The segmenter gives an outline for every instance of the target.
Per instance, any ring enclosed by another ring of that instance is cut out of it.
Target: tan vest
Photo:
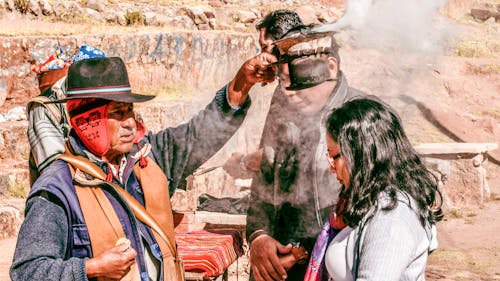
[[[113,184],[114,189],[119,193],[138,219],[150,227],[162,254],[163,263],[164,281],[173,281],[184,280],[184,273],[182,261],[177,255],[174,232],[173,216],[168,189],[168,181],[162,170],[152,159],[148,159],[148,164],[143,169],[138,163],[134,167],[134,172],[140,183],[144,194],[145,208],[123,189]],[[66,152],[60,158],[69,163],[70,167],[75,178],[83,181],[88,181],[83,174],[82,170],[96,178],[91,180],[92,186],[75,185],[76,191],[89,234],[93,255],[96,256],[115,246],[118,239],[125,236],[117,215],[101,188],[95,184],[110,183],[103,181],[105,174],[101,169],[87,159],[79,156],[75,156]],[[132,281],[140,280],[139,272],[135,264],[130,271],[122,280]],[[97,280],[107,280],[105,277]]]

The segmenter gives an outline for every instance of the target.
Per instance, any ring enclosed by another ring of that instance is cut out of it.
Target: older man
[[[274,80],[274,68],[270,65],[277,59],[269,54],[260,54],[244,63],[232,81],[216,93],[214,100],[203,110],[187,123],[175,128],[169,128],[156,133],[145,134],[145,126],[134,119],[133,103],[151,100],[152,96],[132,93],[123,61],[118,57],[88,59],[72,64],[68,73],[67,96],[65,100],[72,128],[63,156],[46,168],[34,184],[27,199],[25,219],[20,230],[10,274],[12,280],[86,280],[94,278],[101,280],[117,279],[126,280],[180,280],[182,269],[178,263],[173,236],[173,221],[170,207],[169,196],[189,174],[220,149],[239,127],[250,104],[247,91],[256,83]]]

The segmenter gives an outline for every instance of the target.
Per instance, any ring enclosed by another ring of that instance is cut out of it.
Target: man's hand
[[[104,252],[96,257],[86,260],[85,265],[86,273],[88,278],[99,277],[105,277],[118,280],[122,278],[130,271],[130,267],[134,264],[137,253],[134,249],[130,247],[131,244],[129,240],[126,241]]]
[[[250,245],[250,261],[254,276],[256,281],[261,281],[284,280],[287,278],[286,271],[280,263],[278,255],[285,255],[291,252],[292,246],[290,245],[284,246],[269,235],[264,234],[254,239]]]
[[[223,168],[231,177],[235,178],[247,179],[252,178],[255,172],[259,171],[262,159],[262,148],[254,152],[244,155],[238,152],[234,152],[228,159],[223,166]]]
[[[223,166],[223,169],[232,177],[236,179],[237,178],[245,179],[252,178],[253,174],[253,173],[248,170],[245,164],[244,157],[243,159],[244,155],[238,152],[234,152],[228,159]]]
[[[256,56],[246,61],[240,68],[238,72],[230,84],[228,90],[228,96],[230,104],[234,106],[241,106],[246,100],[250,89],[255,83],[262,82],[269,83],[274,81],[277,68],[273,63],[277,61],[276,57],[268,53],[261,53]]]

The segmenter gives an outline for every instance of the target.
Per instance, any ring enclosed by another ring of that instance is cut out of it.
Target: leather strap
[[[119,238],[126,237],[119,219],[110,202],[100,187],[85,187],[75,184],[75,189],[88,230],[93,256],[95,257],[110,249],[110,245],[115,246]],[[120,281],[141,281],[137,264],[133,264],[127,274]],[[81,172],[75,170],[73,166],[69,166],[74,179],[76,174]],[[111,279],[103,277],[99,277],[98,281],[107,281]]]
[[[172,253],[175,258],[176,255],[176,249],[170,242],[167,235],[155,220],[143,206],[132,196],[126,191],[112,183],[110,184],[123,198],[131,208],[137,218],[144,223],[153,229],[167,244]],[[80,170],[83,171],[92,176],[103,181],[106,179],[106,174],[95,164],[91,162],[86,158],[72,154],[66,149],[65,153],[60,155],[59,158],[69,163]],[[175,241],[175,237],[172,237],[173,241]]]

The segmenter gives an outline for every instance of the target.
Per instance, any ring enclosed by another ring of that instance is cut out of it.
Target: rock
[[[217,23],[216,18],[210,18],[209,21],[209,25],[210,29],[214,29],[212,30],[216,29]]]
[[[100,0],[88,0],[86,6],[91,9],[95,10],[99,12],[104,12],[105,10],[105,5],[104,1]]]
[[[15,11],[15,4],[14,0],[4,0],[6,9],[12,12],[13,11]]]
[[[179,15],[181,16],[177,16],[171,21],[173,26],[175,26],[182,29],[187,29],[187,30],[196,28],[196,26],[194,22],[189,16],[185,15]]]
[[[5,81],[2,76],[1,78],[0,76],[0,107],[3,106],[7,97],[8,93]]]
[[[8,122],[2,123],[2,126],[0,126],[0,156],[1,162],[8,158],[11,164],[16,161],[27,160],[27,153],[29,150],[29,143],[25,140],[27,140],[26,131],[27,121],[18,121],[16,122]]]
[[[5,119],[8,121],[14,121],[27,120],[25,107],[21,106],[16,106],[8,111],[5,115]]]
[[[101,13],[91,8],[85,7],[87,8],[83,8],[83,12],[89,16],[92,20],[97,21],[102,21],[104,19]]]
[[[83,13],[82,7],[76,2],[70,1],[58,1],[54,6],[54,13],[60,18],[68,16],[73,16],[77,14]]]
[[[156,25],[161,26],[165,26],[170,24],[173,20],[174,19],[170,16],[163,14],[156,14],[155,18],[156,22]]]
[[[296,9],[297,14],[298,14],[304,23],[305,24],[307,25],[312,24],[317,24],[319,23],[318,19],[316,15],[316,10],[312,7],[308,5],[304,5]]]
[[[495,25],[497,20],[496,19],[496,18],[492,16],[485,21],[484,22],[485,24],[490,25]]]
[[[197,26],[203,24],[208,24],[208,18],[206,14],[205,13],[204,7],[200,6],[196,6],[192,7],[185,7],[181,8],[181,12],[183,12],[190,17]]]
[[[234,15],[237,22],[240,22],[246,24],[255,22],[258,19],[256,14],[254,12],[245,10],[238,10]]]
[[[143,14],[144,18],[144,24],[149,26],[158,25],[157,18],[157,14],[154,12],[146,12]]]
[[[480,21],[484,21],[491,17],[491,15],[490,11],[485,9],[473,8],[470,13],[474,18],[475,19]]]
[[[224,4],[221,1],[217,0],[211,0],[207,3],[212,7],[214,7],[218,8],[222,6]]]
[[[329,23],[337,21],[342,15],[342,12],[337,9],[338,8],[333,7],[332,8],[320,10],[319,14],[317,18],[319,22],[324,23]]]
[[[120,25],[124,26],[126,25],[125,12],[121,11],[107,11],[109,12],[105,12],[103,18],[108,22],[117,23]]]
[[[8,206],[0,206],[0,239],[3,239],[16,236],[19,230],[20,224],[21,226],[22,218],[20,212],[16,208]]]
[[[51,15],[54,13],[51,5],[48,1],[49,0],[40,0],[39,3],[42,13],[42,14],[46,16]]]
[[[39,1],[34,0],[30,0],[28,4],[28,8],[29,12],[35,15],[36,16],[38,16],[42,15],[42,10],[38,2]]]
[[[238,22],[234,23],[233,25],[231,25],[235,30],[239,31],[243,31],[247,29],[247,26],[245,24]]]

